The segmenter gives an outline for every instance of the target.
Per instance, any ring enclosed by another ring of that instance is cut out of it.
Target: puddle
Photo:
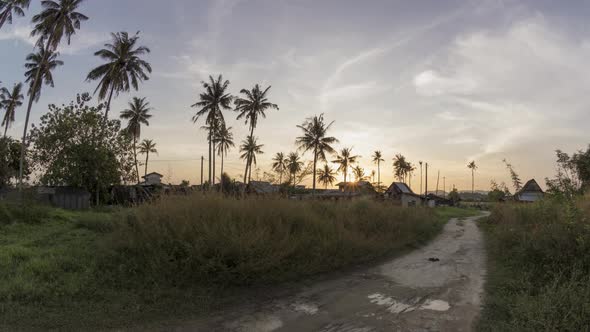
[[[444,312],[449,310],[450,306],[448,302],[440,300],[427,300],[421,305],[417,305],[418,300],[415,300],[413,304],[410,304],[398,301],[395,299],[379,293],[373,294],[368,296],[371,303],[381,306],[385,306],[390,313],[396,314],[407,313],[411,312],[415,310],[427,310]]]
[[[448,302],[440,300],[427,300],[420,308],[420,310],[424,310],[443,311],[447,311],[451,308]]]
[[[316,305],[303,303],[297,303],[292,305],[293,309],[297,312],[301,312],[310,315],[315,315],[319,310],[319,309]]]
[[[246,317],[238,321],[233,323],[228,326],[231,330],[243,332],[271,332],[276,330],[282,327],[283,323],[278,316],[272,315],[256,315],[254,316]]]

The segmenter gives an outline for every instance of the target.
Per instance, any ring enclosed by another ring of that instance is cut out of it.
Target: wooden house
[[[414,206],[418,206],[422,204],[422,197],[414,193],[410,187],[406,184],[401,182],[393,182],[384,194],[386,199],[391,200],[400,205],[406,207]]]

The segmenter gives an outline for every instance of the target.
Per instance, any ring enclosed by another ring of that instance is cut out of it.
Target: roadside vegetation
[[[360,201],[344,203],[271,199],[234,199],[213,195],[197,195],[167,198],[149,205],[106,212],[73,212],[33,205],[27,206],[0,204],[0,327],[45,329],[54,328],[114,328],[142,321],[168,319],[181,316],[202,314],[247,286],[264,286],[302,279],[306,277],[370,262],[415,248],[432,238],[441,230],[448,216],[459,213],[457,209],[434,210],[430,209],[406,209],[371,201]]]

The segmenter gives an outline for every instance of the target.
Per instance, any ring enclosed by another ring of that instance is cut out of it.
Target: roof
[[[544,192],[536,181],[537,180],[531,179],[524,185],[522,189],[518,192],[519,194],[527,192],[530,193],[536,192],[537,193],[544,193]]]
[[[342,182],[337,184],[338,187],[347,186],[372,186],[372,184],[370,182],[366,181],[360,181],[358,182]]]
[[[390,186],[386,192],[386,193],[405,194],[416,195],[407,184],[400,182],[393,182]]]
[[[271,194],[278,193],[279,191],[279,187],[271,184],[270,182],[255,181],[251,181],[249,184],[249,189],[253,192],[259,194]]]
[[[152,175],[156,175],[160,177],[163,177],[163,175],[156,172],[151,172],[153,173],[150,173],[142,177],[143,178],[145,178]]]

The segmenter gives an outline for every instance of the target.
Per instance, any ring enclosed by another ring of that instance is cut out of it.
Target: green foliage
[[[585,330],[590,324],[590,277],[590,225],[587,220],[590,213],[590,200],[578,202],[570,201],[569,205],[561,201],[547,200],[531,205],[515,205],[501,204],[496,206],[491,217],[483,224],[487,237],[487,245],[490,258],[486,299],[483,314],[478,328],[483,331],[578,331]]]
[[[21,223],[30,224],[37,224],[42,222],[51,216],[53,210],[51,207],[37,204],[27,204],[3,203],[0,202],[0,225],[7,224]]]
[[[580,151],[570,156],[560,150],[556,150],[557,162],[557,172],[555,178],[551,179],[546,178],[546,183],[548,188],[547,192],[556,197],[560,197],[569,200],[587,190],[590,184],[590,147],[585,151]]]
[[[18,141],[9,137],[0,138],[0,189],[9,185],[15,180],[18,178],[20,154],[21,150],[21,143]],[[31,172],[29,165],[29,156],[26,155],[24,167],[24,176],[28,177]]]
[[[448,199],[455,203],[457,203],[461,201],[461,198],[459,193],[457,189],[456,188],[452,188],[454,189],[448,194]]]
[[[129,181],[135,177],[130,137],[120,127],[120,122],[116,120],[103,121],[102,112],[104,105],[100,104],[96,107],[87,105],[91,98],[86,94],[77,97],[77,101],[61,107],[54,105],[49,105],[49,112],[42,116],[38,127],[33,126],[30,134],[30,138],[33,145],[32,158],[36,170],[40,171],[40,183],[44,185],[64,185],[84,188],[93,193],[100,191],[103,198],[109,186],[119,184],[122,179]]]

